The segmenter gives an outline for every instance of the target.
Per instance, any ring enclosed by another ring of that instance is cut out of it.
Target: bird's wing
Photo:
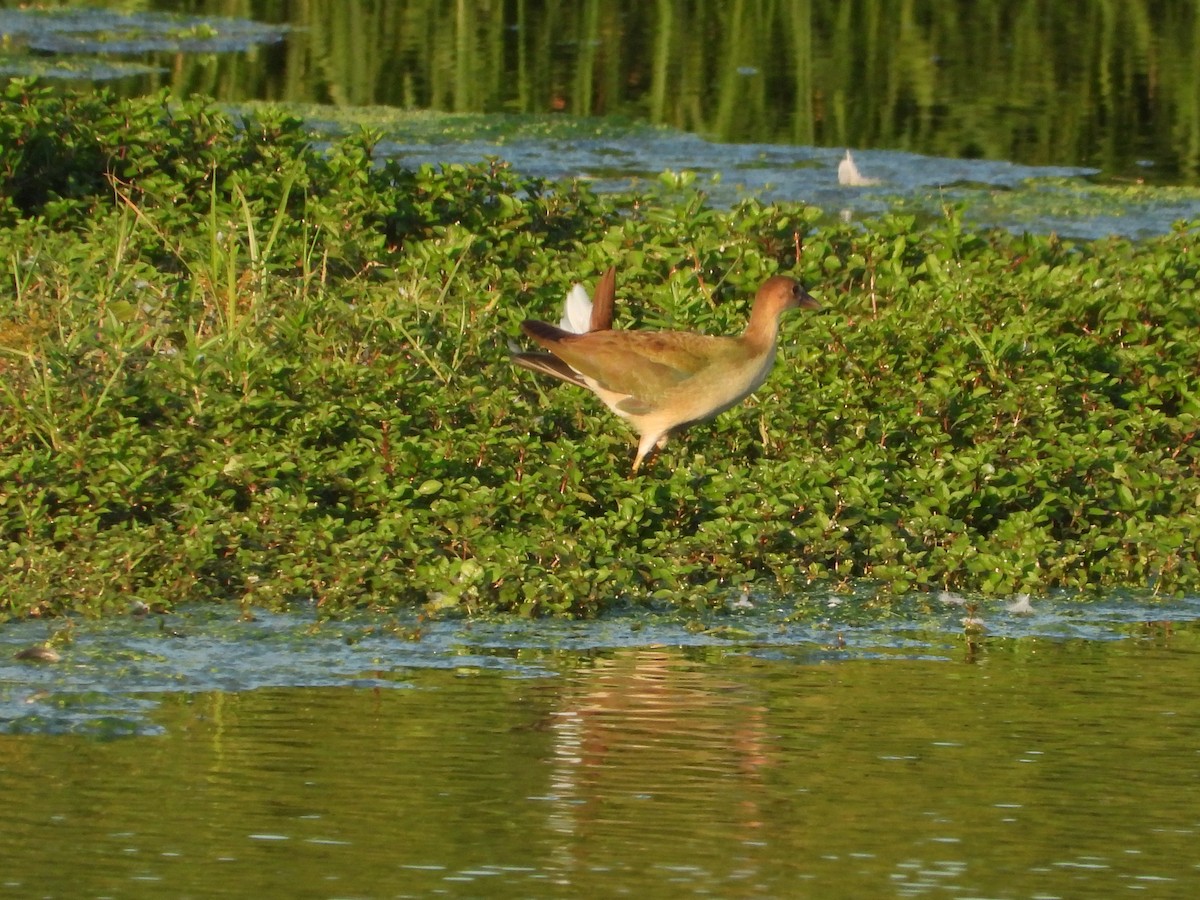
[[[531,370],[552,376],[563,381],[582,387],[587,388],[587,384],[581,375],[561,360],[549,353],[519,351],[516,347],[510,347],[511,361],[516,364]]]
[[[576,335],[543,323],[530,321],[522,325],[524,332],[576,372],[592,380],[604,390],[637,400],[636,406],[652,409],[664,395],[679,388],[683,383],[727,352],[728,339],[683,332],[652,332],[602,331]]]

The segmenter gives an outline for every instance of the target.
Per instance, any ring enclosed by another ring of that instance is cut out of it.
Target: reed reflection
[[[1200,175],[1200,48],[1198,7],[1187,0],[1097,5],[1028,0],[991,15],[971,15],[955,0],[819,3],[808,0],[765,0],[750,5],[695,0],[566,4],[520,0],[514,3],[336,0],[290,4],[275,0],[155,0],[151,9],[291,25],[286,41],[234,53],[147,54],[145,61],[163,67],[159,74],[118,82],[119,90],[141,91],[165,84],[182,93],[204,92],[223,100],[259,99],[355,106],[378,104],[453,112],[552,113],[644,119],[727,141],[906,150],[949,158],[976,157],[1042,165],[1091,165],[1111,175],[1195,183]],[[0,0],[0,7],[17,8],[17,0]]]
[[[768,816],[763,808],[770,798],[766,774],[778,764],[778,749],[770,737],[765,699],[744,681],[730,679],[728,670],[693,660],[679,649],[651,648],[615,652],[574,673],[550,722],[554,741],[549,778],[553,805],[547,826],[562,837],[553,854],[555,864],[567,872],[586,866],[597,838],[606,846],[624,841],[632,846],[665,839],[673,846],[718,838],[733,844],[755,844]]]

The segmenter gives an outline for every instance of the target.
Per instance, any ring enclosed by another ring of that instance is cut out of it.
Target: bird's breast
[[[610,402],[610,398],[597,391],[614,412],[632,421],[644,420],[666,429],[710,419],[738,404],[764,382],[771,370],[775,355],[773,347],[761,355],[740,360],[719,361],[702,369],[667,392],[649,402],[640,402],[644,399],[631,397],[620,403]]]

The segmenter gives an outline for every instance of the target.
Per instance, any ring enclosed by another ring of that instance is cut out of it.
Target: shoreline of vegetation
[[[301,121],[271,112],[235,121],[207,103],[76,95],[11,81],[0,97],[0,246],[10,282],[0,297],[0,616],[98,614],[208,600],[274,607],[312,598],[324,608],[423,606],[432,614],[491,611],[590,616],[617,602],[720,603],[739,588],[781,592],[872,582],[882,601],[917,589],[999,594],[1129,588],[1172,593],[1200,591],[1200,418],[1196,222],[1154,240],[1078,243],[966,229],[952,210],[932,225],[896,215],[857,225],[833,223],[812,207],[751,202],[713,210],[700,192],[600,197],[583,186],[525,180],[498,163],[412,170],[374,163],[366,133],[316,150]],[[786,318],[776,370],[753,400],[673,440],[656,463],[630,478],[631,434],[586,392],[551,386],[507,364],[506,341],[525,317],[556,318],[567,288],[618,265],[617,325],[740,332],[756,285],[775,271],[796,275],[827,308]]]

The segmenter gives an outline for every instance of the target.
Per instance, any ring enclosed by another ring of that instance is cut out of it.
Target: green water
[[[180,93],[203,93],[227,101],[262,99],[352,107],[372,105],[462,113],[557,114],[635,118],[727,142],[886,149],[940,157],[1012,160],[1025,165],[1092,166],[1113,177],[1193,184],[1200,182],[1200,18],[1191,0],[1072,3],[1032,0],[978,7],[953,0],[768,0],[729,3],[700,0],[541,2],[318,0],[292,4],[275,0],[44,0],[32,16],[25,0],[0,0],[0,73],[31,71],[58,78],[114,80],[121,91],[140,92],[166,86]]]
[[[1068,604],[1048,616],[1011,616],[1000,606],[979,612],[989,631],[968,641],[956,609],[937,609],[904,620],[851,623],[843,616],[791,625],[781,616],[724,617],[745,626],[731,642],[713,624],[633,616],[596,623],[446,623],[406,630],[278,617],[247,623],[192,618],[77,627],[58,664],[2,663],[0,782],[6,821],[0,895],[52,897],[574,897],[578,896],[947,897],[1191,897],[1200,880],[1200,639],[1193,606],[1110,606],[1100,613]],[[24,624],[2,632],[9,651],[46,627]]]

